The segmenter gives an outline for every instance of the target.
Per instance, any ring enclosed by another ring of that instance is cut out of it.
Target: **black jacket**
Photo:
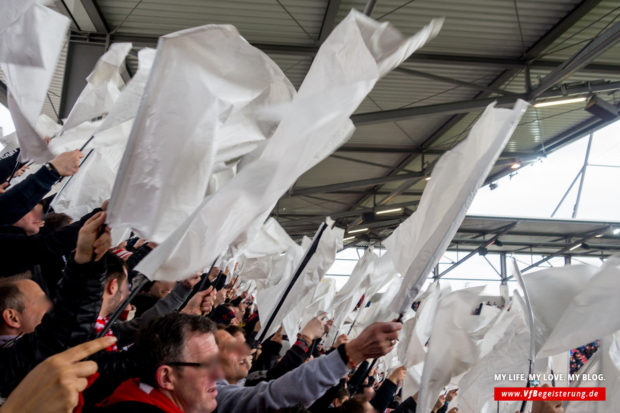
[[[4,193],[0,195],[0,225],[12,225],[34,208],[38,202],[42,200],[56,182],[61,178],[57,172],[53,172],[42,166],[37,172],[29,176],[19,183],[11,187]]]
[[[397,385],[388,379],[384,380],[384,381],[376,392],[373,398],[369,403],[379,412],[384,412],[393,399],[398,387]]]
[[[6,182],[15,171],[17,167],[18,160],[20,152],[19,148],[7,152],[3,154],[0,158],[0,182]]]
[[[250,375],[248,377],[245,383],[245,386],[253,386],[262,381],[270,381],[278,378],[290,371],[293,370],[302,364],[308,359],[309,355],[304,349],[297,345],[293,345],[285,354],[280,361],[275,364],[272,368],[266,371],[255,371]]]
[[[0,227],[0,249],[3,259],[0,268],[0,277],[13,275],[33,269],[35,265],[57,265],[58,258],[69,253],[74,250],[77,242],[78,233],[83,224],[100,209],[95,210],[81,218],[80,220],[51,233],[28,236],[18,227]]]
[[[105,280],[104,266],[102,262],[78,265],[71,259],[67,265],[63,282],[58,292],[58,300],[53,310],[44,316],[41,323],[34,331],[14,341],[11,346],[6,346],[0,349],[0,364],[3,369],[3,373],[0,377],[0,395],[6,397],[19,383],[29,371],[46,358],[90,339],[102,303],[103,287]]]

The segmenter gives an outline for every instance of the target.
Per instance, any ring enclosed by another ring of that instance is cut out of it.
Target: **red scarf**
[[[152,405],[167,413],[183,413],[183,411],[178,407],[167,397],[162,393],[156,389],[153,389],[148,393],[140,387],[139,379],[136,378],[127,380],[117,387],[113,394],[97,405],[99,407],[105,407],[122,402],[131,401]]]
[[[105,327],[108,323],[110,319],[108,316],[104,317],[98,316],[94,329],[97,334],[101,332]],[[118,348],[116,344],[113,344],[105,349],[105,351],[110,352],[114,352],[118,351]],[[105,336],[112,336],[114,335],[111,329],[110,329],[106,332]]]

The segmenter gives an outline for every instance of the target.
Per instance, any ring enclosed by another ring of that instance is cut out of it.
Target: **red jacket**
[[[158,390],[148,387],[150,391],[140,385],[139,379],[136,378],[127,380],[117,387],[113,394],[101,402],[97,407],[107,407],[119,403],[131,401],[147,404],[157,407],[166,413],[184,413],[181,409],[174,404],[171,400]]]

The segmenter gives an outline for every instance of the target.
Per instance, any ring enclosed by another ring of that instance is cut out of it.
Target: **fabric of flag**
[[[377,22],[353,10],[333,31],[321,46],[307,75],[291,103],[265,111],[281,118],[276,130],[261,149],[260,155],[241,169],[224,187],[207,198],[182,225],[145,259],[137,269],[153,279],[177,279],[185,277],[214,259],[256,218],[272,208],[280,197],[292,186],[299,176],[325,158],[348,139],[354,129],[349,117],[370,91],[378,79],[399,64],[438,32],[442,22],[434,21],[412,38],[405,38],[388,24]],[[117,197],[125,204],[132,204],[128,197],[136,198],[136,193]],[[182,178],[176,176],[175,182]],[[175,201],[183,203],[182,198]]]
[[[403,313],[412,303],[424,281],[441,258],[462,222],[469,207],[477,191],[483,183],[517,126],[528,104],[521,100],[517,100],[513,109],[496,108],[494,103],[489,105],[471,129],[467,138],[442,156],[433,169],[430,181],[427,183],[419,204],[414,214],[401,224],[385,242],[387,248],[393,258],[395,269],[404,276],[403,287],[392,304],[393,311]]]
[[[43,163],[54,158],[42,137],[37,133],[35,128],[61,51],[65,43],[69,22],[68,18],[46,7],[31,1],[19,1],[11,0],[3,4],[1,24],[4,29],[0,38],[0,66],[6,81],[8,92],[8,107],[12,116],[21,151],[20,156],[22,161],[36,161]]]
[[[262,52],[249,44],[234,27],[226,25],[209,25],[185,30],[160,37],[157,51],[145,90],[113,189],[109,207],[108,224],[114,229],[131,229],[145,238],[159,243],[165,240],[192,214],[205,198],[215,163],[218,142],[217,133],[228,122],[245,122],[259,124],[256,129],[270,134],[278,121],[265,118],[255,111],[243,112],[249,106],[255,109],[265,104],[277,104],[287,102],[294,92],[294,88],[275,63]],[[213,253],[207,266],[235,239],[229,239],[227,244]],[[207,241],[217,236],[203,232],[201,236]],[[179,268],[178,276],[183,277],[184,268]]]

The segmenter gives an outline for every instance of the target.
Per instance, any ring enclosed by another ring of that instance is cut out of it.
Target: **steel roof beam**
[[[530,269],[534,268],[556,256],[561,255],[569,251],[575,247],[575,246],[580,244],[600,233],[605,231],[610,227],[606,226],[593,231],[591,231],[585,234],[578,240],[569,244],[557,251],[528,266],[521,270],[521,272],[525,272]],[[514,277],[512,276],[507,278],[509,279]]]
[[[89,17],[98,33],[102,33],[106,34],[109,33],[109,28],[100,10],[96,4],[94,0],[80,0]]]
[[[490,240],[486,240],[481,243],[478,240],[479,245],[476,249],[472,251],[464,257],[463,257],[438,275],[438,278],[440,278],[460,265],[469,259],[476,254],[480,252],[484,249],[488,247],[495,242],[496,242],[499,237],[507,232],[515,226],[518,222],[514,222],[500,229]]]
[[[365,194],[367,191],[359,190],[340,190],[336,191],[331,191],[330,194],[349,195],[358,195]],[[401,194],[403,196],[421,196],[423,191],[408,191]],[[376,194],[379,195],[386,195],[390,193],[389,191],[377,191]],[[303,195],[289,195],[292,196],[305,196]]]
[[[392,169],[392,166],[378,163],[365,160],[361,159],[348,157],[346,156],[338,155],[334,153],[330,155],[330,157],[347,161],[358,163],[369,166],[373,166],[382,168],[387,169]],[[408,172],[414,172],[416,171],[406,170]]]
[[[528,94],[522,94],[509,97],[505,96],[493,98],[486,98],[460,101],[438,104],[388,110],[355,114],[351,116],[352,121],[357,125],[361,125],[374,124],[384,122],[391,122],[413,118],[414,117],[439,114],[454,114],[465,113],[482,110],[491,103],[496,101],[499,106],[513,105],[517,98],[528,99]],[[607,83],[593,84],[589,83],[585,85],[575,86],[570,86],[559,89],[548,90],[542,93],[539,98],[557,98],[566,96],[599,92],[614,91],[620,89],[620,82],[605,82]]]
[[[470,82],[463,81],[453,78],[429,73],[422,71],[404,68],[399,67],[393,70],[400,73],[401,73],[424,78],[441,82],[451,84],[481,91],[485,91],[491,93],[496,93],[504,95],[517,95],[517,93],[506,91],[500,88],[482,85]]]
[[[294,189],[289,193],[290,196],[314,194],[336,191],[344,189],[369,186],[408,179],[423,176],[423,173],[408,173],[399,175],[385,177],[371,178],[362,180],[345,182],[312,187],[305,187]]]
[[[617,22],[610,28],[598,36],[582,49],[560,66],[544,77],[536,88],[531,92],[531,99],[535,99],[542,96],[544,92],[567,79],[581,68],[585,66],[592,61],[615,45],[620,41],[620,22]]]
[[[332,31],[336,24],[336,20],[337,14],[340,8],[341,0],[328,0],[328,4],[325,12],[319,36],[319,42],[323,42]]]
[[[528,64],[509,68],[508,63],[500,66],[506,69],[495,78],[487,87],[499,88],[521,70],[527,67],[532,67],[537,62],[533,62],[538,56],[578,21],[600,3],[601,0],[584,0],[574,8],[531,46],[517,61],[524,61]],[[447,132],[451,128],[460,122],[464,115],[463,113],[454,115],[419,145],[419,149],[426,149]],[[394,175],[407,166],[417,155],[411,154],[400,161],[388,175]],[[474,96],[474,99],[487,97],[490,93],[487,91],[483,91]],[[360,205],[367,199],[368,195],[359,199],[356,205]],[[418,52],[412,56],[414,61],[418,58],[422,57]],[[453,62],[460,60],[455,56],[451,56]]]
[[[416,52],[405,63],[420,63],[456,66],[466,66],[513,69],[520,70],[526,67],[529,63],[529,67],[533,69],[551,70],[560,66],[565,62],[560,60],[544,59],[530,62],[522,58],[514,58],[437,53],[425,52]],[[251,44],[266,53],[313,57],[318,50],[318,46],[253,43]],[[135,47],[156,47],[159,36],[139,35],[124,33],[110,34],[110,42],[132,42]],[[70,38],[71,42],[105,43],[106,38],[104,33],[84,32],[72,32]],[[618,74],[620,70],[620,65],[594,63],[581,68],[579,72],[590,72],[604,74]]]
[[[545,141],[541,146],[536,149],[534,153],[543,154],[552,152],[584,136],[596,131],[617,121],[617,118],[615,119],[605,121],[595,116],[593,116]],[[488,176],[484,184],[485,185],[497,180],[515,171],[508,166]],[[616,107],[620,110],[620,102]]]

